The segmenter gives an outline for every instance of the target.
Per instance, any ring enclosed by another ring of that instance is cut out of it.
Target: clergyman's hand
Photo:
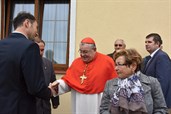
[[[57,96],[58,92],[58,87],[59,83],[56,81],[52,82],[54,83],[49,83],[49,86],[48,86],[51,90],[52,94],[54,97]]]

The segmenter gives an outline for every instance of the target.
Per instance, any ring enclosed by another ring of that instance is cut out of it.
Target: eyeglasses
[[[115,44],[115,47],[119,46],[120,47],[124,46],[121,44]]]
[[[116,63],[118,64],[115,64],[115,66],[120,66],[118,67],[123,66],[128,65],[124,63],[125,64]]]
[[[81,54],[87,54],[92,50],[79,50],[77,51]]]

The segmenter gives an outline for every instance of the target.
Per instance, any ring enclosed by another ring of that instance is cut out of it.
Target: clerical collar
[[[156,49],[151,55],[150,53],[151,59],[155,54],[155,53],[161,48]]]
[[[23,35],[28,39],[28,37],[24,34],[22,32],[16,31],[11,32],[14,33],[19,33]]]

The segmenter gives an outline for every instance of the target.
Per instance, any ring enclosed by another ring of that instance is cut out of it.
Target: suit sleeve
[[[21,61],[22,72],[24,76],[24,78],[27,88],[28,93],[30,93],[30,94],[43,99],[49,99],[51,95],[51,93],[50,89],[46,86],[44,76],[42,65],[42,60],[40,56],[39,48],[37,44],[33,43],[34,44],[29,45],[22,56]]]
[[[59,104],[59,96],[53,97],[52,95],[51,99],[53,108],[57,108]],[[56,79],[56,75],[55,75],[53,67],[52,62],[50,62],[50,68],[51,72],[50,81],[51,83],[55,81]]]
[[[171,71],[171,63],[169,57],[163,54],[164,55],[160,55],[157,59],[159,60],[157,60],[156,71],[156,77],[159,81],[161,85],[161,86],[164,96],[167,96],[168,93],[167,92],[171,86],[171,77],[170,79]]]
[[[109,82],[111,81],[107,81],[105,87],[101,101],[100,110],[100,114],[110,114],[109,110],[111,109],[109,109],[110,105],[110,101],[109,88]]]
[[[153,114],[160,114],[158,113],[166,114],[167,110],[167,108],[164,97],[162,91],[160,84],[156,78],[151,78],[153,77],[149,78],[151,83],[152,99],[153,97],[154,104],[153,102],[154,105]]]

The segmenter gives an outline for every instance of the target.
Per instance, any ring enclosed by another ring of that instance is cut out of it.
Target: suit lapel
[[[146,72],[150,65],[151,67],[151,63],[153,62],[153,59],[154,61],[157,55],[158,55],[161,50],[159,49],[149,61],[145,63],[145,66],[143,72],[144,70],[144,74]]]
[[[153,58],[150,57],[152,56],[148,56],[145,58],[145,62],[144,73],[146,71],[151,62]]]

